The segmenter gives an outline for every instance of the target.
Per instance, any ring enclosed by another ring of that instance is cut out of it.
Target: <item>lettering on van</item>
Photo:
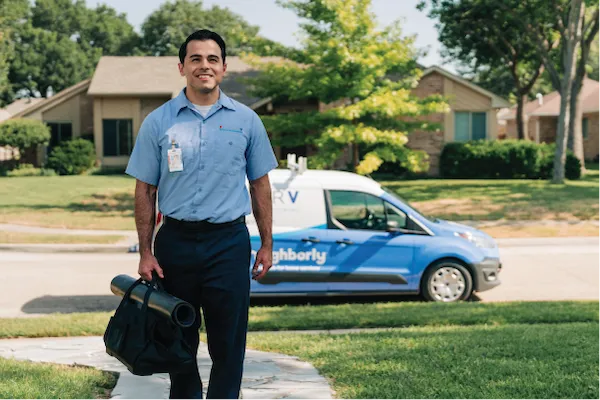
[[[273,265],[277,265],[281,261],[314,261],[318,265],[325,265],[327,257],[327,252],[321,252],[314,248],[310,251],[303,251],[297,252],[290,248],[286,249],[281,248],[277,251],[273,251]],[[252,250],[252,256],[255,257],[257,252],[254,250]]]
[[[298,197],[299,192],[297,191],[277,189],[272,191],[272,197],[273,203],[282,203],[280,204],[290,203],[294,204]]]

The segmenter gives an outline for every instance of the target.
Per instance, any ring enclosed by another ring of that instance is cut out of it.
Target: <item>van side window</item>
[[[385,231],[387,228],[387,220],[398,222],[398,227],[402,228],[406,226],[406,214],[392,205],[373,195],[361,192],[343,191],[330,191],[331,207],[331,213],[333,218],[349,229],[370,230]]]

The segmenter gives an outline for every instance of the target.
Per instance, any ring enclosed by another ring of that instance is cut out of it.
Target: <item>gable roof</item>
[[[185,78],[180,75],[178,68],[179,58],[174,56],[157,57],[149,56],[122,56],[103,56],[97,66],[88,93],[93,96],[164,96],[175,97],[186,84]],[[256,76],[258,71],[238,57],[230,55],[227,59],[227,71],[224,79],[220,86],[227,95],[244,104],[251,106],[262,99],[249,95],[247,88],[247,84],[243,82],[244,78]],[[264,57],[260,59],[266,62],[279,60],[279,57]]]
[[[0,121],[2,121],[10,118],[14,115],[28,108],[41,101],[46,100],[43,98],[28,97],[30,98],[21,98],[16,100],[0,110]]]
[[[423,76],[436,72],[444,76],[445,77],[463,85],[491,99],[492,108],[497,108],[510,107],[510,103],[506,100],[499,96],[475,84],[436,65],[429,67],[423,71]]]
[[[557,90],[542,97],[541,102],[537,99],[526,103],[524,106],[524,116],[559,116],[560,112],[560,103],[561,97]],[[599,112],[599,104],[600,86],[599,82],[586,77],[583,82],[580,94],[581,96],[581,105],[583,113]],[[509,110],[509,111],[498,117],[500,120],[512,120],[516,118],[516,105]]]
[[[38,102],[31,106],[13,115],[11,118],[19,118],[37,111],[46,111],[59,103],[67,100],[78,94],[85,92],[88,88],[91,80],[87,79],[67,88],[48,98],[43,99],[43,101]]]

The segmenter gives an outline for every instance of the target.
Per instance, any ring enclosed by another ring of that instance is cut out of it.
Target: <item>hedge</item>
[[[442,152],[440,160],[440,175],[445,178],[500,179],[548,179],[552,176],[555,148],[555,144],[536,143],[528,141],[517,140],[491,141],[480,140],[467,142],[455,142],[446,144]],[[569,149],[567,156],[565,171],[566,178],[574,180],[581,178],[580,162]]]

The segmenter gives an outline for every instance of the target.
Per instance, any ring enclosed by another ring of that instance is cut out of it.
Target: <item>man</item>
[[[271,192],[268,172],[278,165],[262,122],[253,110],[226,96],[219,88],[227,68],[225,43],[219,35],[208,30],[200,30],[190,35],[179,50],[179,72],[188,82],[179,95],[149,114],[142,124],[126,172],[137,179],[135,193],[135,217],[140,246],[139,274],[149,281],[154,270],[164,281],[165,289],[173,295],[189,302],[198,310],[202,309],[207,331],[209,352],[213,362],[207,398],[238,398],[240,389],[245,351],[250,289],[250,239],[243,217],[251,212],[249,195],[245,185],[246,175],[249,181],[252,207],[260,233],[261,243],[252,271],[252,279],[261,279],[272,265],[272,213]],[[197,367],[187,373],[171,374],[170,398],[202,398],[202,384]],[[196,323],[185,331],[186,341],[197,351],[199,342],[200,312],[196,311]],[[152,245],[157,192],[159,208],[165,219],[155,239],[153,256]]]

